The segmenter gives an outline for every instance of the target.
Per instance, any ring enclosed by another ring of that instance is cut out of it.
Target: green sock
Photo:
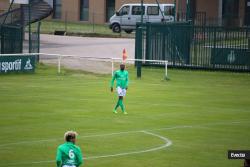
[[[119,106],[120,104],[120,99],[119,98],[115,107],[115,109],[116,111]]]
[[[121,107],[123,113],[125,111],[124,108],[123,100],[121,99],[119,99],[120,103],[120,107]]]

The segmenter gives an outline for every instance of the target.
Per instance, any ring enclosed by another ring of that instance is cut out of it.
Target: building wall
[[[7,11],[10,5],[10,4],[9,0],[0,0],[0,13]],[[13,8],[20,6],[18,5],[13,5]]]
[[[91,23],[104,24],[106,19],[106,0],[89,0],[89,22]],[[222,0],[196,0],[196,12],[206,12],[206,17],[209,19],[221,19],[221,13],[219,12],[223,11],[219,9],[220,5],[220,1],[224,1]],[[72,21],[75,22],[80,21],[80,0],[62,0],[62,9],[61,20],[65,20],[66,16],[68,21]],[[245,9],[245,0],[239,0],[239,25],[243,25],[244,23]],[[118,10],[123,4],[128,3],[140,3],[140,0],[116,0],[115,3],[115,10]],[[186,10],[186,0],[176,0],[176,10],[179,12],[185,12]],[[9,5],[9,0],[0,0],[0,12],[6,11],[8,9]],[[174,0],[157,0],[161,3],[174,3]],[[156,0],[144,0],[144,3],[156,3]],[[53,17],[49,17],[50,20]]]
[[[99,24],[104,24],[106,19],[106,0],[89,0],[89,21],[87,21],[87,22]],[[62,0],[62,15],[61,20],[65,20],[67,14],[67,20],[70,21],[77,22],[75,21],[80,21],[80,0]],[[123,4],[128,3],[140,3],[140,1],[136,0],[116,0],[115,3],[115,9],[118,10]],[[174,0],[159,0],[159,3],[174,3]],[[156,0],[144,0],[144,3],[156,3]],[[51,17],[48,18],[51,19]]]
[[[219,0],[209,0],[209,6],[208,3],[207,4],[208,0],[197,0],[196,3],[196,11],[199,12],[206,12],[207,19],[208,18],[214,18],[218,17],[218,14]]]
[[[62,8],[61,12],[62,12],[61,20],[65,20],[66,19],[69,21],[75,22],[80,21],[80,5],[80,0],[62,0]],[[103,24],[105,20],[105,0],[89,0],[89,21],[81,21],[82,22],[90,22],[90,23],[94,22],[98,24]],[[52,17],[48,18],[51,19],[51,18]]]
[[[186,0],[177,0],[176,2],[177,12],[179,13],[187,11],[186,10]]]
[[[89,22],[93,23],[93,22],[98,24],[102,24],[105,23],[106,11],[106,0],[90,0],[89,3]]]
[[[220,1],[221,1],[221,4],[222,4],[222,1],[224,0],[214,0],[209,0],[209,4],[207,3],[208,1],[206,0],[197,0],[196,3],[196,11],[199,12],[206,12],[206,16],[208,20],[208,21],[212,22],[216,22],[216,20],[222,24],[222,13],[219,12],[222,12],[222,5],[221,6],[220,3]],[[239,0],[239,18],[236,20],[234,20],[234,25],[238,25],[240,26],[244,25],[245,7],[245,0]]]
[[[243,26],[244,25],[245,15],[245,0],[239,0],[239,18],[240,18],[239,22],[240,26]]]
[[[67,20],[72,21],[79,21],[80,15],[80,10],[79,5],[80,7],[80,1],[78,0],[62,0],[62,11],[61,9],[62,13],[61,18],[63,21],[66,17],[67,15]]]
[[[8,9],[9,5],[9,1],[7,0],[0,0],[0,13]]]
[[[118,10],[123,4],[128,3],[141,3],[141,1],[139,0],[116,0],[116,10]],[[160,4],[161,3],[174,3],[174,0],[158,0]],[[144,3],[156,3],[156,0],[144,0]]]
[[[221,19],[221,14],[222,8],[220,11],[219,1],[224,1],[222,0],[196,0],[196,12],[206,12],[206,16],[208,20],[212,20]],[[86,22],[101,24],[104,24],[106,19],[106,0],[89,0],[89,21]],[[70,21],[80,21],[80,0],[62,0],[62,18],[60,19],[64,20],[67,12],[67,20]],[[240,25],[244,24],[243,23],[245,12],[245,3],[244,5],[245,0],[239,0],[240,3],[239,8]],[[140,0],[116,0],[115,3],[115,10],[119,10],[122,5],[126,3],[140,3]],[[186,0],[176,0],[176,10],[179,12],[186,12]],[[174,3],[174,0],[158,0],[160,4],[161,3]],[[144,3],[156,3],[156,0],[144,0]],[[8,3],[8,0],[0,0],[0,2],[3,1],[7,1]]]

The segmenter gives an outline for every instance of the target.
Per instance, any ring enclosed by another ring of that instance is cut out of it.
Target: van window
[[[147,11],[147,15],[159,15],[159,7],[157,6],[148,6]]]
[[[170,15],[174,16],[174,6],[165,6],[164,9],[164,15],[167,15],[165,16]]]
[[[130,6],[124,6],[124,7],[120,9],[119,14],[120,16],[127,15],[128,15],[130,10]]]
[[[133,6],[132,9],[132,15],[141,15],[141,6]],[[145,13],[145,8],[143,5],[143,16]]]

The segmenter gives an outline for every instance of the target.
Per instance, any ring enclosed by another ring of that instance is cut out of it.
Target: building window
[[[106,21],[110,21],[109,20],[112,15],[114,15],[115,11],[115,0],[106,0]]]
[[[245,7],[245,25],[250,26],[250,0],[246,0]]]
[[[54,0],[53,2],[53,6],[54,10],[53,17],[55,19],[60,19],[61,17],[61,9],[62,7],[61,0]]]
[[[239,14],[239,1],[237,0],[223,0],[222,9],[222,24],[225,26],[235,26],[239,25],[239,18],[238,20]]]
[[[239,1],[237,0],[223,0],[223,5],[222,14],[223,18],[228,18],[226,19],[234,18],[238,18],[239,14]]]
[[[147,10],[147,14],[150,15],[159,15],[159,7],[157,6],[148,6]]]
[[[89,19],[89,0],[80,0],[80,20],[83,21],[88,21]]]

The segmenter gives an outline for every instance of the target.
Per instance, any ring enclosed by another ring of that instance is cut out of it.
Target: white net
[[[80,70],[101,74],[113,74],[114,70],[119,68],[119,64],[122,63],[134,65],[136,61],[137,62],[148,62],[154,64],[164,64],[165,66],[165,77],[167,78],[167,68],[168,63],[167,61],[157,60],[134,59],[126,59],[125,61],[121,58],[117,58],[101,57],[103,58],[97,57],[86,57],[80,56],[70,55],[52,54],[40,53],[40,55],[42,62],[44,62],[48,64],[57,64],[58,68],[58,73],[62,72],[61,71],[61,68],[64,67],[71,69]]]

